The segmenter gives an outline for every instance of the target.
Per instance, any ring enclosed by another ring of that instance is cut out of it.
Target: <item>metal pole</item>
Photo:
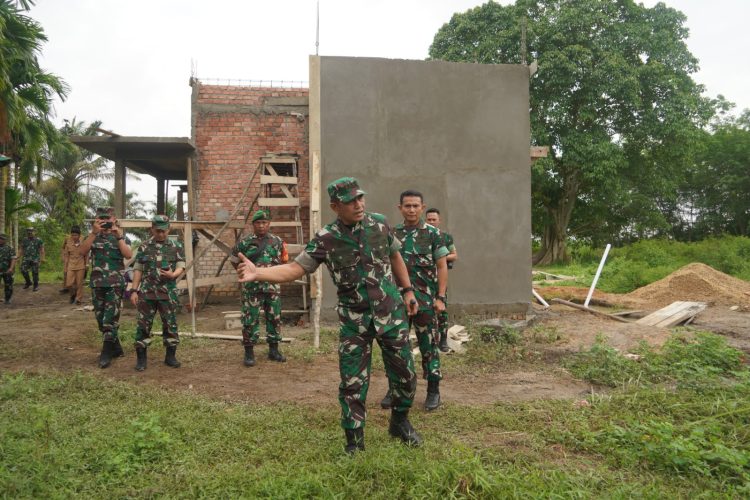
[[[588,307],[590,301],[599,278],[610,249],[612,244],[607,244],[603,255],[597,270],[591,286],[586,299],[584,303],[584,307]]]

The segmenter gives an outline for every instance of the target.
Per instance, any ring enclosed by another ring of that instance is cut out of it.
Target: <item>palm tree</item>
[[[85,150],[70,142],[69,137],[73,135],[96,135],[96,129],[102,125],[98,120],[88,125],[84,122],[78,122],[75,118],[71,121],[65,120],[64,124],[59,130],[59,141],[43,152],[44,179],[37,187],[39,201],[44,205],[49,215],[57,220],[65,227],[81,224],[88,214],[87,210],[95,204],[96,199],[107,196],[107,190],[94,184],[95,181],[113,179],[113,172],[106,159]]]
[[[40,24],[22,13],[33,5],[33,0],[0,0],[0,152],[11,158],[18,168],[20,180],[28,186],[32,177],[36,177],[37,182],[41,180],[40,151],[45,144],[51,146],[58,137],[49,119],[52,114],[52,103],[55,96],[64,99],[70,91],[66,83],[57,76],[41,69],[38,59],[42,43],[48,40]],[[5,191],[8,175],[0,166],[0,228],[5,226]]]

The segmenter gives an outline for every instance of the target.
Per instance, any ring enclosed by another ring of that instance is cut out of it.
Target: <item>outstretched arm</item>
[[[252,281],[275,283],[283,283],[293,281],[298,279],[305,275],[305,271],[300,265],[295,262],[271,267],[261,268],[257,268],[244,254],[239,253],[240,262],[237,268],[239,282],[254,282]]]

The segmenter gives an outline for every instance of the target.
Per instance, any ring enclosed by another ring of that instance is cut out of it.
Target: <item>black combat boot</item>
[[[176,350],[177,346],[166,346],[166,353],[164,363],[169,366],[175,368],[179,368],[182,364],[175,358]]]
[[[392,405],[392,398],[390,388],[386,393],[385,397],[381,400],[380,405],[382,409],[390,409]]]
[[[245,351],[244,364],[247,367],[251,367],[255,366],[256,362],[254,354],[254,348],[252,345],[248,346],[247,345],[243,347]]]
[[[345,434],[347,443],[345,447],[345,452],[350,455],[353,455],[356,451],[365,451],[364,438],[364,427],[353,429],[345,429]]]
[[[124,352],[118,336],[114,342],[114,347],[112,355],[113,358],[122,357],[124,356]]]
[[[427,396],[424,404],[424,408],[429,411],[434,410],[438,408],[440,404],[439,381],[428,381]]]
[[[39,290],[39,277],[38,273],[33,273],[33,291],[35,292]]]
[[[108,367],[111,364],[114,347],[114,342],[110,341],[103,341],[102,349],[99,360],[99,367],[103,369]]]
[[[440,334],[439,347],[440,351],[445,352],[449,352],[450,349],[447,342],[447,332],[443,332]]]
[[[280,362],[285,362],[286,358],[282,355],[278,349],[278,343],[269,343],[269,347],[268,358],[273,361]]]
[[[137,362],[135,368],[136,371],[144,371],[147,367],[147,349],[144,347],[136,347]]]
[[[389,427],[389,433],[391,436],[400,438],[404,443],[410,446],[417,447],[421,446],[423,442],[421,437],[413,427],[408,419],[408,411],[400,412],[392,410]]]
[[[69,302],[70,304],[74,304],[75,300],[75,295],[71,296],[70,297]]]

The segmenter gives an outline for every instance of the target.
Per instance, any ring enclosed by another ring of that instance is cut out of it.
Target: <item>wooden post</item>
[[[310,207],[311,239],[321,226],[320,173],[320,154],[317,150],[312,153],[312,163],[310,188]],[[322,295],[322,271],[319,266],[316,271],[311,274],[311,291],[312,305],[313,309],[311,313],[314,332],[314,348],[318,350],[320,343],[320,318]]]
[[[124,219],[126,218],[126,182],[127,168],[124,160],[117,158],[116,157],[115,164],[114,195],[114,208],[116,217]]]
[[[191,221],[195,220],[195,209],[193,193],[194,193],[193,178],[193,169],[192,158],[187,158],[187,178],[188,200],[188,215],[183,234],[184,240],[187,264],[189,267],[186,278],[187,278],[188,292],[191,312],[192,328],[193,336],[195,333],[195,279],[194,281],[196,267],[193,263],[192,226]]]
[[[184,209],[184,195],[186,186],[180,186],[180,187],[177,193],[176,219],[181,221],[185,220]]]
[[[156,208],[157,214],[165,214],[165,180],[162,178],[157,178],[157,195]]]

